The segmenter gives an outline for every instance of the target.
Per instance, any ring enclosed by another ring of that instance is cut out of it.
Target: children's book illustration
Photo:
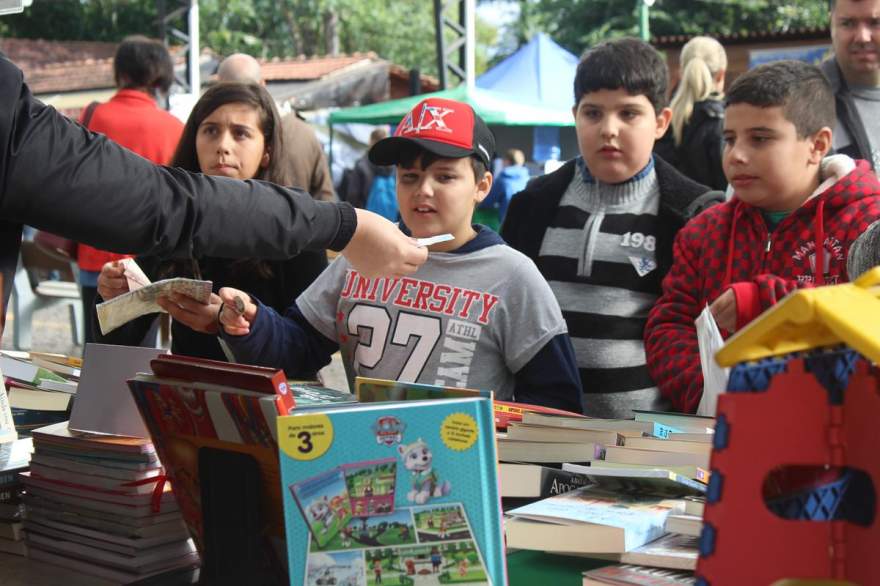
[[[448,495],[452,489],[449,481],[441,479],[439,473],[433,466],[433,453],[428,445],[419,437],[415,442],[407,445],[402,445],[397,448],[406,469],[410,473],[411,487],[407,494],[408,500],[419,504],[425,504],[429,499]]]
[[[285,499],[285,521],[291,586],[341,585],[506,584],[499,494],[496,481],[497,467],[491,399],[481,397],[364,405],[295,414],[277,419],[280,457]]]
[[[313,537],[310,546],[311,550],[344,550],[357,548],[393,546],[416,543],[416,533],[409,509],[400,509],[388,515],[372,517],[358,517],[352,518],[348,525],[322,547],[320,547]]]
[[[360,552],[336,552],[316,554],[309,557],[306,573],[306,586],[366,586],[366,582],[363,565],[364,561],[363,556]]]
[[[366,584],[370,586],[405,584],[416,586],[442,584],[465,584],[472,585],[488,583],[487,576],[473,541],[461,541],[390,549],[365,550],[365,564],[367,569]]]
[[[345,476],[353,515],[357,517],[364,517],[392,513],[394,506],[394,495],[395,491],[397,462],[394,457],[379,460],[347,464],[342,466]]]
[[[460,504],[452,504],[413,509],[414,521],[419,542],[425,542],[467,539],[472,538],[463,509]]]
[[[291,485],[290,488],[313,536],[319,547],[323,547],[346,526],[352,517],[351,505],[344,475],[341,469],[337,468]]]

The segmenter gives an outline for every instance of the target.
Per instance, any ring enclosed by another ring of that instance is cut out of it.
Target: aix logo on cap
[[[417,134],[432,130],[450,133],[454,131],[449,128],[444,120],[444,118],[455,110],[438,106],[433,106],[427,104],[423,104],[418,116],[418,123],[414,122],[413,112],[411,112],[407,115],[401,124],[400,135]]]

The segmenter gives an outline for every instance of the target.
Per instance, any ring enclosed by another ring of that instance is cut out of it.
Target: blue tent
[[[476,87],[495,91],[519,102],[536,104],[546,109],[556,111],[567,120],[573,123],[570,112],[573,104],[573,86],[578,58],[557,44],[545,33],[538,33],[527,43],[510,56],[476,79]],[[560,157],[561,140],[559,127],[536,127],[533,132],[531,158],[537,162]]]
[[[510,56],[476,79],[477,87],[502,93],[516,100],[569,111],[573,104],[573,85],[578,58],[554,42],[550,37],[543,33],[538,33],[527,43]]]

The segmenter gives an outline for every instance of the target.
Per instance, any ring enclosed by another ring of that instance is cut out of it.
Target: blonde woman
[[[716,189],[724,190],[727,184],[721,165],[723,146],[722,134],[723,130],[724,107],[722,99],[727,62],[725,50],[718,41],[709,37],[697,36],[684,45],[680,54],[681,77],[671,103],[672,117],[669,130],[657,150],[662,157],[676,166],[680,171],[694,180]]]

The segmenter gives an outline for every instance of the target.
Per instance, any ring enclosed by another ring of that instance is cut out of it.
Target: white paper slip
[[[424,238],[417,238],[416,241],[419,246],[427,247],[436,244],[452,240],[455,238],[452,234],[447,233],[443,234]]]
[[[129,291],[133,291],[141,288],[150,285],[151,281],[139,266],[133,258],[126,258],[121,261],[123,268],[123,273],[128,283]]]
[[[717,362],[715,358],[716,353],[723,347],[724,341],[708,304],[695,320],[704,385],[702,397],[697,410],[697,415],[715,416],[718,395],[726,391],[729,373],[729,368],[722,368]]]
[[[174,278],[156,282],[136,290],[130,291],[111,300],[96,305],[96,312],[102,334],[106,334],[136,318],[150,313],[165,312],[157,303],[158,296],[166,296],[172,292],[180,293],[206,305],[212,292],[212,282],[181,278]]]

